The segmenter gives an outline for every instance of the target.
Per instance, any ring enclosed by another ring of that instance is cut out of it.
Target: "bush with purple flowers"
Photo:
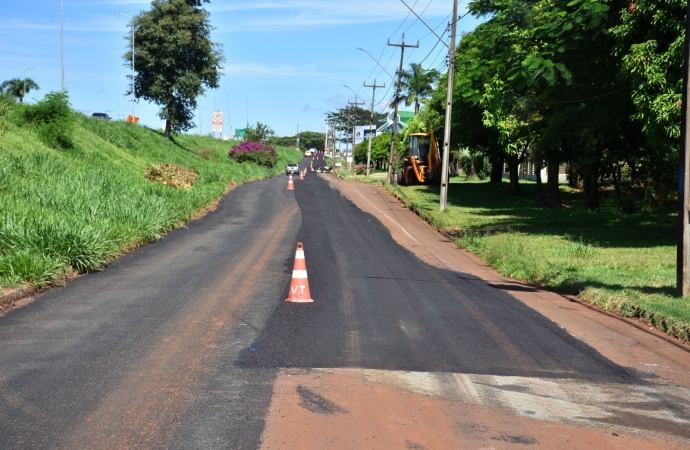
[[[276,165],[278,157],[274,147],[263,143],[245,141],[233,147],[229,152],[229,156],[236,162],[243,162],[248,161],[264,167],[268,167],[272,168]]]

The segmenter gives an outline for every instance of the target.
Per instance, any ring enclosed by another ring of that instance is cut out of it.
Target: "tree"
[[[400,98],[394,99],[394,103],[404,101],[405,105],[408,106],[414,103],[415,107],[415,115],[419,113],[420,105],[426,98],[430,97],[435,85],[439,78],[440,74],[436,69],[424,69],[420,63],[410,63],[410,70],[404,71],[401,80],[401,89]]]
[[[40,89],[36,82],[29,77],[22,79],[16,78],[4,81],[0,86],[0,91],[7,94],[11,95],[19,100],[20,103],[23,103],[23,100],[26,94],[32,90],[38,90]]]
[[[267,125],[260,122],[257,122],[254,126],[246,127],[245,140],[250,142],[267,143],[275,136],[274,130]]]
[[[208,89],[217,88],[220,75],[221,65],[224,60],[219,44],[211,42],[210,35],[209,13],[200,7],[202,0],[154,0],[150,11],[143,12],[133,18],[135,45],[134,62],[137,72],[133,81],[134,96],[153,102],[160,106],[159,116],[166,121],[165,136],[169,139],[171,130],[184,131],[193,127],[193,112],[197,106],[197,98]],[[131,68],[132,60],[131,36],[128,36],[129,50],[123,57],[127,66]]]
[[[340,108],[335,111],[326,113],[328,121],[334,125],[336,133],[340,135],[340,142],[353,142],[352,132],[353,124],[357,126],[362,126],[370,124],[371,111],[355,105],[350,107]],[[388,115],[385,113],[379,113],[374,111],[374,128],[383,123]]]
[[[325,133],[321,133],[309,131],[305,131],[300,133],[300,147],[304,149],[308,149],[315,148],[319,151],[324,151]]]

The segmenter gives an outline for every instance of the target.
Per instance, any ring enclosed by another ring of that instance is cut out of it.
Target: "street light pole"
[[[63,0],[60,0],[60,10],[61,32],[61,82],[62,92],[64,95],[66,86],[65,85],[65,80],[64,57],[64,21],[63,4]]]
[[[132,93],[132,120],[134,120],[135,114],[135,74],[134,76],[135,70],[134,55],[135,49],[134,45],[135,41],[134,40],[135,26],[132,17],[123,13],[119,12],[119,14],[130,19],[132,22],[131,26],[132,26],[131,48],[132,58],[131,65],[132,63],[132,85],[131,89]]]
[[[23,103],[24,96],[26,95],[26,73],[28,70],[32,70],[36,68],[35,67],[31,67],[24,70],[23,77],[23,90],[22,95],[20,99],[20,102]]]

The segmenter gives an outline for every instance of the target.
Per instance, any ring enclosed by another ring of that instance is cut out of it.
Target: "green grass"
[[[574,294],[609,311],[615,311],[627,317],[637,317],[683,340],[690,340],[690,299],[675,298],[676,266],[676,209],[669,207],[654,212],[622,213],[611,198],[604,198],[600,213],[585,212],[581,193],[566,186],[561,186],[564,209],[549,209],[540,207],[535,203],[536,185],[527,181],[522,184],[523,197],[509,196],[507,183],[498,185],[477,181],[464,181],[452,177],[449,189],[449,206],[445,212],[439,212],[439,186],[388,186],[409,207],[414,209],[434,227],[450,236],[458,246],[477,255],[503,275],[539,284],[557,291]],[[373,178],[373,183],[383,183]]]
[[[275,169],[235,163],[226,154],[233,144],[206,137],[176,135],[172,143],[153,130],[120,122],[100,121],[77,114],[73,148],[69,150],[55,150],[44,145],[35,129],[6,123],[0,130],[0,289],[28,284],[43,285],[58,282],[72,269],[81,272],[97,270],[105,263],[128,250],[160,238],[165,233],[184,224],[193,215],[221,196],[229,185],[266,178],[281,173],[288,160],[300,160],[299,152],[283,148],[278,149],[280,157]],[[196,169],[200,175],[192,189],[183,190],[150,181],[144,177],[146,167],[165,163]]]

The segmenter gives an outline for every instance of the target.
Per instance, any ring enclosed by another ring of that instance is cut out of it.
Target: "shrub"
[[[354,171],[356,175],[361,175],[366,174],[366,164],[363,164],[359,165],[355,165],[354,167]]]
[[[69,149],[73,147],[72,135],[74,119],[73,114],[70,108],[67,95],[59,92],[50,92],[43,99],[34,105],[26,105],[23,114],[24,121],[37,127],[38,135],[45,144],[53,148],[58,148]]]
[[[277,162],[278,156],[275,148],[269,145],[255,142],[250,142],[246,141],[233,147],[229,152],[229,156],[236,162],[251,162],[263,167],[267,167],[271,168],[275,166]]]

